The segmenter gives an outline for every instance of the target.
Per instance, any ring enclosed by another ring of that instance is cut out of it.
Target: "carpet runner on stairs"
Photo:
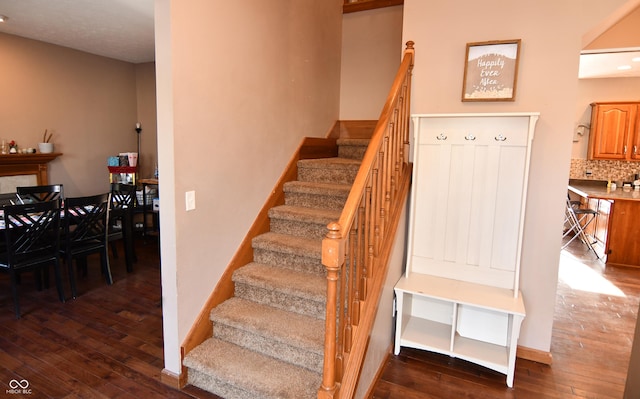
[[[253,239],[254,261],[234,272],[235,296],[212,310],[213,336],[187,354],[183,363],[188,369],[188,383],[227,399],[295,399],[316,398],[321,382],[323,354],[326,279],[325,270],[321,263],[321,242],[326,233],[327,223],[338,220],[369,140],[359,139],[339,139],[339,157],[298,161],[298,180],[285,183],[285,204],[269,210],[270,231]]]

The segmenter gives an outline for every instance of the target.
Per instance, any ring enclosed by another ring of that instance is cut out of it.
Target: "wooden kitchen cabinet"
[[[611,200],[595,198],[581,198],[582,203],[581,207],[595,210],[599,213],[596,216],[595,220],[590,223],[585,230],[588,236],[593,237],[599,245],[595,247],[601,256],[606,253],[607,238],[608,236],[609,217],[611,210],[612,202]]]
[[[600,199],[597,206],[598,214],[596,218],[595,225],[595,233],[594,237],[601,243],[603,247],[606,247],[606,240],[608,236],[609,217],[610,215],[612,202],[610,200]]]
[[[640,160],[640,102],[613,102],[611,103],[592,103],[591,128],[588,150],[588,159],[613,160]]]
[[[631,147],[630,160],[640,160],[640,106],[639,104],[636,121],[635,133],[631,141]]]
[[[612,190],[606,187],[606,182],[596,181],[571,180],[568,187],[570,197],[575,200],[578,195],[583,206],[598,210],[598,216],[588,230],[588,235],[594,235],[598,241],[603,242],[607,265],[640,267],[640,223],[638,219],[640,212],[640,195],[638,191],[620,189]]]
[[[640,265],[640,233],[640,223],[638,223],[637,217],[640,213],[640,201],[619,200],[614,201],[610,216],[608,236],[607,252],[607,265],[630,266],[639,267]]]

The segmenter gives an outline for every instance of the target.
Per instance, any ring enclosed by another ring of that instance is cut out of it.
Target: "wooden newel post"
[[[413,66],[414,62],[415,53],[414,44],[416,44],[412,41],[407,41],[406,44],[406,48],[404,52],[406,54],[410,53],[412,57],[411,62],[411,66]]]
[[[322,385],[318,392],[318,399],[324,399],[333,398],[337,393],[337,389],[335,371],[336,347],[336,340],[337,300],[339,273],[344,261],[345,253],[345,240],[342,239],[341,229],[339,224],[334,222],[327,226],[329,230],[326,237],[322,243],[322,264],[327,268],[327,302],[326,306],[324,354],[323,372]]]

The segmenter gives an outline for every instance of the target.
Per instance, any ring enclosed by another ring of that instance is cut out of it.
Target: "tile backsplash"
[[[572,159],[570,169],[570,178],[575,179],[608,181],[610,179],[613,181],[630,181],[636,173],[640,174],[640,162],[605,160]],[[588,171],[592,172],[590,176],[585,173]]]

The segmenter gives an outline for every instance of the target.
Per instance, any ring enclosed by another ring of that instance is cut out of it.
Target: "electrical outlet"
[[[195,210],[196,206],[195,191],[187,191],[185,194],[186,211]]]

